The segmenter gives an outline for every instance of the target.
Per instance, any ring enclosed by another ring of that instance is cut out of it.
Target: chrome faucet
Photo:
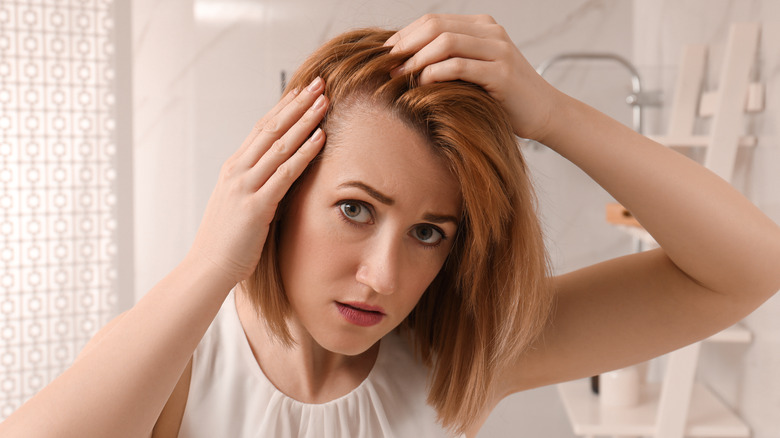
[[[643,133],[643,127],[642,106],[659,106],[661,103],[659,92],[643,92],[641,82],[640,76],[637,70],[628,60],[623,57],[612,53],[590,52],[572,52],[570,53],[563,53],[555,56],[542,63],[536,70],[539,75],[543,77],[546,70],[554,64],[561,61],[574,60],[604,60],[617,62],[623,66],[630,72],[632,87],[632,94],[626,97],[626,103],[632,106],[633,116],[633,128],[636,132]]]

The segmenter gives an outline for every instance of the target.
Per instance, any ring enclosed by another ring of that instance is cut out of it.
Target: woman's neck
[[[236,290],[235,296],[238,315],[255,358],[265,375],[274,386],[286,395],[301,402],[315,404],[324,403],[346,395],[362,383],[371,371],[378,355],[379,342],[358,356],[348,356],[328,351],[317,343],[301,324],[294,319],[289,324],[290,331],[296,342],[289,348],[273,338],[266,325],[258,318],[252,305],[241,290]]]

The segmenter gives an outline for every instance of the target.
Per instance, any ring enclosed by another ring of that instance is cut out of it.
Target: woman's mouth
[[[336,302],[337,308],[342,316],[349,322],[356,325],[364,327],[372,326],[378,324],[384,318],[385,314],[382,308],[368,305],[361,303],[347,302],[349,303]]]

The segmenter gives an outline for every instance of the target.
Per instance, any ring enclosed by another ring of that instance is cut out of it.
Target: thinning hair
[[[461,81],[418,85],[417,71],[391,79],[389,72],[408,58],[410,54],[390,54],[390,48],[382,45],[394,32],[378,29],[362,29],[343,34],[329,41],[310,56],[291,78],[286,91],[304,87],[318,76],[324,79],[331,106],[321,126],[326,133],[342,111],[360,101],[384,107],[426,138],[434,152],[442,156],[460,185],[463,210],[453,246],[442,268],[400,327],[412,340],[418,355],[430,371],[428,402],[436,409],[442,425],[460,433],[468,429],[479,416],[496,387],[498,374],[525,352],[538,337],[549,318],[552,300],[549,279],[549,265],[537,213],[537,205],[530,178],[507,115],[500,104],[479,86]],[[291,311],[283,287],[277,257],[280,221],[294,192],[295,186],[280,204],[255,272],[242,286],[273,334],[285,343],[292,343],[286,320]]]

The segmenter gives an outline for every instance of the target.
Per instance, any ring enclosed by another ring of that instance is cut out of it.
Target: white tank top
[[[426,403],[427,389],[427,368],[417,361],[407,343],[396,334],[390,334],[381,340],[376,362],[368,376],[357,388],[340,398],[321,404],[310,404],[297,401],[280,392],[264,375],[251,350],[240,322],[235,305],[234,292],[228,297],[194,353],[190,388],[179,434],[180,438],[204,438],[227,437],[233,438],[288,437],[332,438],[361,437],[451,437],[436,420],[435,410]]]

